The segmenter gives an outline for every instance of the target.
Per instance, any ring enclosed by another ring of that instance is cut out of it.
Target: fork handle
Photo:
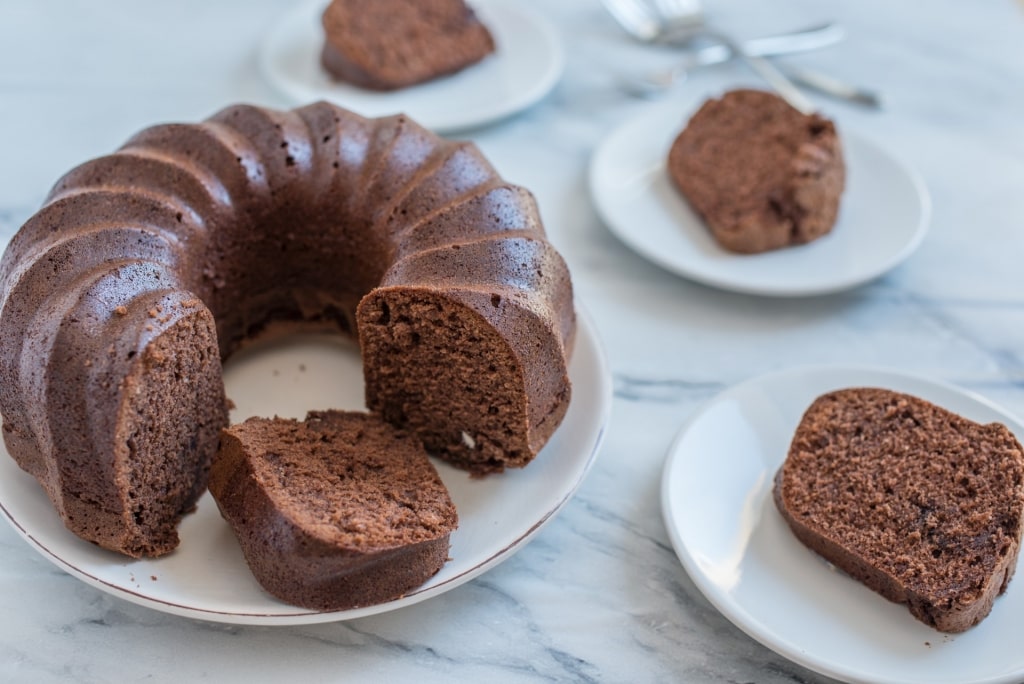
[[[833,22],[825,22],[782,33],[745,39],[742,44],[748,53],[757,56],[768,56],[817,50],[835,44],[843,39],[846,33],[843,27]],[[661,45],[686,47],[693,41],[695,33],[692,25],[675,30],[667,30],[658,36],[653,42]]]
[[[791,106],[807,116],[818,110],[814,105],[793,82],[765,58],[749,55],[740,49],[737,54],[742,59],[760,76]],[[734,45],[734,50],[738,47]]]
[[[799,85],[833,97],[876,109],[883,108],[881,97],[878,92],[846,82],[820,72],[793,66],[787,66],[785,70],[788,77],[794,82]]]
[[[749,53],[744,46],[727,35],[716,32],[705,31],[706,35],[714,38],[730,49],[733,53],[744,61],[776,91],[790,106],[804,114],[813,114],[817,109],[811,101],[798,89],[796,85],[767,59]]]

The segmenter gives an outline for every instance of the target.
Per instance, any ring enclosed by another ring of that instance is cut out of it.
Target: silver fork
[[[719,40],[719,45],[705,46],[680,65],[636,79],[629,86],[630,92],[647,96],[667,90],[684,76],[689,67],[723,61],[731,53],[742,57],[772,85],[778,84],[790,94],[796,91],[796,100],[800,105],[813,107],[793,85],[794,80],[804,87],[841,99],[876,108],[881,106],[880,98],[875,92],[848,84],[830,76],[804,69],[788,68],[788,78],[770,63],[759,57],[820,48],[842,39],[842,29],[830,23],[786,34],[745,41],[736,51],[737,42],[710,29],[705,23],[699,0],[651,0],[653,6],[642,0],[602,0],[607,10],[625,31],[640,42],[680,45],[688,44],[699,36]]]
[[[619,16],[629,16],[644,34],[648,35],[657,27],[664,27],[663,31],[675,34],[688,33],[694,37],[708,36],[723,44],[734,54],[743,60],[759,75],[792,107],[805,114],[812,114],[817,109],[789,79],[765,59],[750,54],[729,36],[709,29],[705,23],[702,9],[698,0],[651,0],[651,6],[642,0],[605,0],[606,6],[612,5],[619,8]]]
[[[640,0],[601,0],[606,9],[619,24],[624,29],[635,38],[643,42],[673,42],[678,38],[691,39],[695,30],[703,25],[702,11],[697,4],[695,12],[678,13],[672,22],[665,21],[648,6]]]

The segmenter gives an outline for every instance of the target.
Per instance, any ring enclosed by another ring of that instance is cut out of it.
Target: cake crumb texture
[[[457,513],[447,491],[418,439],[408,432],[393,428],[374,415],[352,412],[326,411],[309,413],[305,421],[253,418],[226,429],[211,471],[210,491],[240,542],[246,560],[263,589],[289,603],[317,610],[338,610],[371,605],[398,598],[436,574],[447,560],[450,534],[457,526]]]
[[[773,93],[740,89],[704,103],[673,142],[668,157],[668,171],[674,184],[708,226],[713,238],[725,249],[739,253],[756,253],[807,243],[830,232],[836,221],[845,184],[845,165],[839,136],[833,122],[818,114],[803,115]]]
[[[393,90],[425,82],[460,71],[480,61],[496,50],[492,35],[463,0],[333,0],[321,17],[326,37],[321,57],[322,66],[335,79],[373,90]]]
[[[1004,424],[978,424],[919,398],[883,389],[857,388],[835,391],[819,397],[806,412],[797,429],[786,460],[777,475],[774,492],[776,505],[798,538],[810,548],[889,600],[906,604],[917,619],[943,632],[962,632],[981,621],[1012,578],[1019,550],[1024,499],[1024,450]]]

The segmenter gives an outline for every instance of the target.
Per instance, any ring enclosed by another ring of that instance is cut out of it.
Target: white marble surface
[[[115,599],[65,574],[38,555],[5,524],[0,529],[0,680],[16,682],[197,681],[345,681],[816,682],[825,680],[758,645],[717,613],[688,579],[670,548],[658,506],[662,459],[682,420],[723,387],[768,371],[805,362],[883,364],[955,382],[1024,415],[1024,230],[1024,50],[1024,6],[1005,0],[977,3],[938,0],[928,3],[707,0],[713,17],[740,36],[775,31],[827,18],[843,22],[849,38],[836,47],[791,60],[883,89],[888,107],[880,114],[818,99],[834,117],[867,133],[919,169],[934,197],[933,229],[911,260],[879,281],[842,295],[780,302],[724,293],[688,283],[641,260],[618,242],[597,218],[586,194],[585,174],[591,151],[607,132],[646,105],[621,94],[610,74],[665,62],[667,55],[627,43],[596,0],[531,1],[557,24],[567,47],[568,67],[560,86],[535,109],[470,135],[505,175],[535,191],[553,240],[571,265],[579,298],[591,312],[607,348],[616,386],[613,415],[602,454],[575,499],[532,543],[498,569],[438,598],[392,613],[345,623],[285,628],[225,626],[172,617]],[[56,177],[77,163],[112,149],[138,129],[158,121],[199,119],[236,100],[284,106],[261,80],[256,65],[256,42],[290,4],[282,0],[83,3],[69,0],[1,0],[0,16],[0,234],[4,242],[37,207]],[[695,75],[695,84],[753,82],[741,65],[729,64]]]

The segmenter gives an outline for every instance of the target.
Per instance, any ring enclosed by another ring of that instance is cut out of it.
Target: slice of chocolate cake
[[[775,479],[774,498],[779,511],[799,539],[811,549],[887,599],[907,605],[917,619],[943,632],[961,632],[978,623],[990,612],[995,598],[1004,591],[1015,569],[1020,544],[1024,506],[1024,449],[1004,424],[978,424],[921,399],[888,390],[860,388],[835,391],[818,398],[806,412],[797,429],[786,460]]]
[[[305,421],[253,418],[223,431],[221,448],[213,462],[209,487],[223,515],[238,537],[244,556],[255,577],[267,592],[291,604],[318,610],[339,610],[375,604],[398,598],[436,574],[447,560],[450,534],[457,527],[457,515],[447,491],[419,442],[410,434],[394,429],[372,414],[328,411],[309,413]]]
[[[335,79],[373,90],[392,90],[409,86],[457,72],[480,61],[495,50],[494,40],[488,30],[462,0],[333,0],[323,14],[322,21],[326,36],[321,58],[324,68]]]
[[[675,140],[668,155],[668,171],[675,185],[707,225],[716,241],[727,250],[742,253],[756,253],[809,242],[826,234],[834,227],[845,182],[845,169],[839,137],[833,123],[820,115],[803,115],[774,94],[753,90],[734,90],[704,103]]]

